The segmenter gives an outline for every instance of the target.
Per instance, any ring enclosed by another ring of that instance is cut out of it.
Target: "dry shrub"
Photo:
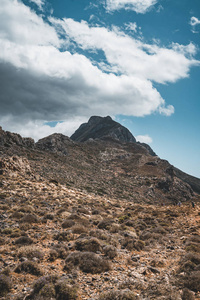
[[[19,237],[19,238],[15,240],[15,244],[22,245],[29,245],[33,243],[33,241],[30,237],[26,236],[23,236]]]
[[[87,231],[85,227],[86,226],[84,226],[80,224],[77,224],[73,226],[72,227],[71,229],[74,234],[78,234],[85,233]]]
[[[77,288],[74,286],[72,284],[69,280],[70,279],[62,278],[58,279],[58,277],[56,276],[45,276],[40,278],[34,283],[33,290],[31,294],[32,295],[29,295],[28,299],[35,300],[45,299],[46,300],[52,299],[63,300],[76,300],[77,298]]]
[[[52,261],[53,261],[53,259],[55,260],[56,258],[65,259],[67,257],[68,253],[68,247],[64,244],[56,244],[58,245],[54,245],[51,250],[50,252],[50,256],[49,260]],[[56,255],[55,253],[56,251]]]
[[[104,259],[97,255],[92,252],[74,252],[70,254],[69,254],[65,261],[66,265],[64,268],[66,271],[68,268],[68,266],[76,266],[80,268],[80,270],[81,270],[86,273],[90,273],[94,274],[108,271],[110,269],[110,265],[107,260]]]
[[[24,257],[28,258],[29,259],[37,258],[41,260],[44,258],[44,254],[38,247],[32,246],[25,246],[21,247],[18,251],[17,255],[19,258]]]
[[[12,219],[21,219],[23,217],[24,213],[22,212],[17,211],[13,212],[13,214],[11,216]]]
[[[111,226],[114,222],[114,220],[112,219],[103,219],[103,220],[99,222],[98,227],[100,229],[104,229],[109,230]]]
[[[145,247],[145,242],[141,240],[137,240],[130,237],[127,237],[121,240],[121,246],[129,250],[129,251],[134,250],[140,251],[141,250]]]
[[[186,288],[183,289],[182,300],[195,300],[195,298],[192,292]]]
[[[34,223],[38,223],[38,221],[39,221],[37,216],[34,214],[25,214],[21,219],[20,221],[23,223],[27,223],[31,224]]]
[[[188,252],[193,252],[200,253],[200,244],[196,243],[187,242],[186,245],[185,250]]]
[[[192,272],[188,275],[185,278],[184,283],[185,287],[195,292],[199,292],[200,290],[200,271],[196,271]]]
[[[49,283],[45,285],[44,285],[40,291],[39,294],[39,296],[43,297],[45,299],[50,299],[55,298],[56,294],[55,287],[53,284]]]
[[[91,230],[89,233],[89,235],[97,238],[103,240],[107,240],[108,238],[108,234],[106,233],[102,230],[96,229],[98,230]]]
[[[104,293],[103,293],[99,296],[99,300],[136,300],[137,298],[136,296],[132,291],[128,290],[122,291],[124,290],[119,291],[121,290],[114,290],[116,291],[111,291]]]
[[[11,289],[12,285],[10,277],[9,277],[4,274],[0,274],[0,297],[6,296],[6,295]]]
[[[101,244],[97,238],[92,238],[88,237],[90,238],[85,238],[77,239],[75,243],[75,249],[79,251],[88,251],[97,253],[95,252],[100,251],[102,250]]]
[[[61,224],[62,228],[69,228],[75,225],[75,221],[68,219],[66,220]]]
[[[54,239],[60,241],[69,241],[70,239],[69,233],[65,231],[62,231],[58,232],[58,233],[54,235]]]
[[[29,260],[25,261],[21,263],[15,268],[14,272],[19,273],[27,273],[38,276],[42,275],[42,271],[38,265],[38,264],[32,261],[27,261]]]
[[[56,295],[57,295],[56,299],[61,300],[76,300],[78,296],[77,295],[77,288],[69,284],[68,280],[64,279],[60,279],[62,280],[57,281],[55,285]]]
[[[103,247],[103,251],[104,255],[105,255],[111,259],[115,258],[117,255],[117,251],[116,247],[115,247],[111,245],[108,245]]]

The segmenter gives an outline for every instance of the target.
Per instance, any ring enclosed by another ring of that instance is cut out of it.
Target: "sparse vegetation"
[[[96,254],[95,254],[92,252],[74,252],[70,254],[69,255],[65,261],[66,264],[64,269],[67,270],[69,265],[72,266],[72,264],[75,268],[76,266],[80,268],[80,270],[86,273],[91,273],[93,274],[105,272],[109,270],[110,269],[110,265],[107,261]]]
[[[173,183],[167,179],[171,176],[166,174],[167,162],[146,155],[145,149],[138,150],[132,146],[108,141],[96,141],[81,144],[75,143],[67,145],[67,155],[28,149],[16,145],[5,148],[0,147],[0,173],[0,234],[0,294],[3,299],[24,300],[38,300],[93,299],[106,300],[172,299],[193,300],[198,298],[200,277],[199,224],[200,217],[198,196],[194,193],[195,209],[185,199],[191,199],[189,189],[175,176]],[[182,200],[182,206],[171,205],[177,198]],[[169,188],[168,192],[162,191],[162,185]],[[19,154],[13,160],[13,153]],[[159,181],[163,183],[156,187]]]

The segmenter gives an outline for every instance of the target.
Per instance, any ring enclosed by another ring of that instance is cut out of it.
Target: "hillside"
[[[35,143],[32,139],[24,139],[17,134],[6,132],[0,129],[0,221],[1,225],[0,248],[0,299],[9,300],[45,300],[84,299],[105,300],[118,299],[131,300],[168,299],[187,300],[200,299],[200,236],[200,217],[199,196],[192,187],[176,175],[177,170],[166,161],[151,155],[147,148],[135,141],[125,142],[108,135],[89,139],[84,142],[77,142],[61,134],[54,134]],[[195,208],[190,204],[195,201]],[[181,200],[181,206],[176,205]],[[196,184],[200,183],[196,178]]]

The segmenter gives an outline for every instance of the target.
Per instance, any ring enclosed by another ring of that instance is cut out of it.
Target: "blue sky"
[[[70,136],[82,122],[86,122],[91,115],[111,116],[128,128],[139,141],[147,142],[159,156],[189,174],[200,177],[200,146],[199,131],[200,127],[199,114],[200,108],[199,97],[200,87],[199,83],[200,73],[200,0],[104,0],[100,1],[78,0],[1,0],[0,13],[0,91],[0,116],[3,129],[17,132],[24,136],[31,136],[37,140],[54,132],[59,132]]]

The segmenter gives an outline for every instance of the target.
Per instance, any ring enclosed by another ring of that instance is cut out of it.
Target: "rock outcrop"
[[[118,140],[123,143],[137,143],[145,148],[146,148],[150,155],[155,156],[156,156],[155,152],[152,150],[150,146],[144,143],[135,142],[137,141],[130,131],[119,123],[113,120],[110,116],[104,117],[96,116],[92,116],[87,123],[83,123],[75,132],[70,138],[75,141],[78,142],[84,142],[91,139],[104,139],[109,137],[113,139]]]
[[[73,144],[73,141],[68,137],[62,134],[58,134],[56,133],[49,136],[39,140],[35,145],[36,149],[53,152],[58,154],[67,155],[68,153],[67,148],[69,144]]]
[[[9,147],[13,145],[14,145],[31,148],[33,149],[35,144],[33,139],[31,138],[23,138],[18,134],[7,131],[2,130],[2,127],[0,127],[0,146]]]
[[[92,116],[87,123],[82,124],[71,137],[72,140],[79,142],[84,142],[90,139],[101,139],[108,136],[121,141],[125,143],[130,142],[136,142],[136,140],[129,130],[117,122],[113,121],[111,117],[107,116],[107,117]]]

